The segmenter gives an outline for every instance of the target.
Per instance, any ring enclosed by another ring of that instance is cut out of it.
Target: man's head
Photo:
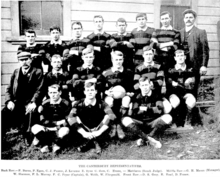
[[[31,29],[29,29],[25,31],[25,38],[27,43],[31,45],[35,43],[36,35],[35,31]]]
[[[53,41],[59,41],[60,37],[61,31],[60,27],[56,26],[52,26],[51,28],[50,26],[50,34]]]
[[[121,50],[116,48],[117,49],[113,49],[112,53],[111,51],[111,57],[113,69],[114,68],[120,69],[122,67],[124,60],[124,56]]]
[[[138,13],[136,16],[136,21],[139,28],[145,28],[146,26],[147,21],[147,17],[146,13]]]
[[[62,93],[61,88],[58,84],[54,84],[48,87],[48,94],[50,98],[51,101],[56,102],[60,99]]]
[[[152,84],[152,83],[148,77],[144,76],[142,76],[139,80],[139,87],[141,91],[142,95],[146,95],[151,92]]]
[[[96,84],[97,83],[91,82],[85,82],[84,88],[84,92],[86,99],[87,99],[91,100],[95,98],[97,93]]]
[[[59,71],[62,67],[62,59],[60,55],[56,54],[52,56],[51,61],[51,65],[54,70]]]
[[[184,50],[179,50],[181,49],[177,50],[176,49],[174,58],[176,62],[176,64],[185,64],[186,56],[184,52]]]
[[[94,58],[94,50],[90,47],[85,48],[82,52],[82,60],[83,60],[85,65],[90,66],[93,64]]]
[[[192,26],[193,25],[194,25],[197,15],[196,12],[191,9],[188,9],[183,12],[185,26],[188,27]]]
[[[82,36],[82,32],[83,28],[81,22],[77,21],[75,22],[73,22],[72,25],[72,34],[74,38],[80,38]]]
[[[116,23],[116,27],[119,34],[122,34],[126,32],[127,24],[126,20],[123,18],[119,18]]]
[[[100,15],[96,15],[95,17],[94,15],[93,23],[94,21],[95,30],[101,31],[103,28],[104,20],[102,16]]]
[[[169,27],[170,26],[171,18],[172,20],[171,15],[168,11],[165,11],[161,13],[160,17],[160,21],[163,27]]]
[[[20,52],[17,56],[20,66],[21,67],[24,69],[26,69],[30,68],[32,61],[31,57],[31,53],[27,52]]]
[[[153,61],[154,57],[154,49],[153,48],[149,46],[145,46],[143,49],[143,54],[142,55],[144,59],[144,62],[147,63],[151,63]]]

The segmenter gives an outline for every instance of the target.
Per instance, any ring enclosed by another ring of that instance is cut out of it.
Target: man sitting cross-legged
[[[164,110],[163,102],[161,97],[151,89],[152,87],[152,83],[148,77],[142,76],[139,80],[140,87],[141,93],[139,94],[134,98],[132,111],[131,117],[125,117],[122,119],[122,123],[126,128],[134,133],[140,137],[137,142],[138,147],[139,146],[148,143],[155,147],[156,148],[161,148],[162,144],[158,141],[153,138],[157,133],[163,131],[172,121],[172,117],[168,114],[164,114],[163,110]]]
[[[63,145],[63,141],[65,136],[67,136],[69,132],[68,123],[66,119],[69,113],[71,108],[71,104],[67,101],[66,100],[61,98],[61,89],[59,85],[55,84],[48,87],[48,95],[51,98],[43,102],[43,104],[39,107],[41,107],[40,116],[40,123],[33,126],[31,130],[35,137],[33,141],[33,145],[37,145],[39,143],[42,145],[41,152],[44,153],[49,151],[49,146],[53,143],[53,153],[55,153],[59,152],[59,151]]]
[[[101,153],[101,149],[100,144],[101,143],[107,139],[109,132],[108,134],[108,129],[111,122],[111,121],[115,119],[115,116],[112,111],[110,107],[99,99],[96,99],[97,90],[95,81],[93,82],[87,81],[89,82],[85,82],[84,90],[85,98],[76,102],[73,107],[69,115],[68,120],[69,123],[71,127],[71,130],[75,130],[81,135],[79,140],[81,145],[76,149],[81,152],[83,152],[84,151],[93,145],[97,154]]]

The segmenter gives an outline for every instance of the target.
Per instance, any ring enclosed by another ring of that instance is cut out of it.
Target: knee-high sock
[[[148,135],[143,132],[140,128],[139,126],[134,123],[132,123],[126,127],[127,129],[128,127],[129,131],[133,132],[141,138],[146,141],[147,141],[147,139]]]

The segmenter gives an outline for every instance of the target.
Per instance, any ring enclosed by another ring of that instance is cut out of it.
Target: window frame
[[[12,44],[19,44],[25,42],[25,37],[24,35],[20,35],[20,31],[19,14],[19,1],[10,1],[11,7],[11,33],[12,33],[11,37],[8,37],[7,40],[8,42],[12,42]],[[69,0],[61,0],[62,6],[63,16],[62,20],[63,28],[63,34],[61,37],[61,39],[65,41],[66,40],[68,39],[67,36],[71,36],[71,1]],[[42,43],[50,40],[50,36],[48,35],[38,35],[36,39],[36,42],[42,42]]]

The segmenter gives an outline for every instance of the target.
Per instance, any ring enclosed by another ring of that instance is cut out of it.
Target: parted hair
[[[94,20],[96,18],[101,18],[104,23],[104,19],[103,16],[99,15],[95,15],[93,19]]]
[[[50,32],[54,30],[56,30],[60,32],[61,34],[61,30],[59,26],[55,25],[54,25],[50,27]]]
[[[53,88],[58,90],[60,93],[61,89],[60,85],[56,84],[54,84],[49,86],[48,87],[48,91],[49,89],[49,88]]]
[[[36,32],[32,29],[28,29],[26,30],[25,31],[25,36],[26,34],[27,33],[33,33],[36,37]]]
[[[72,23],[71,27],[73,30],[73,25],[77,24],[77,25],[81,26],[82,30],[83,28],[82,23],[80,21],[76,21]]]

